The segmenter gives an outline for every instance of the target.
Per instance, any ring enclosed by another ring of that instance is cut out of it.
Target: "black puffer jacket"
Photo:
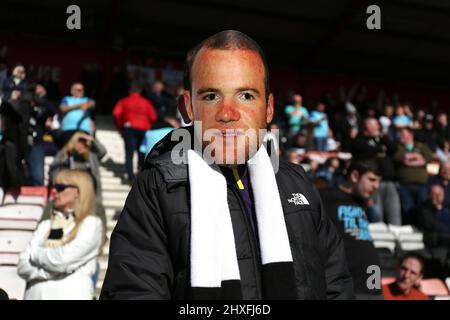
[[[170,151],[177,142],[170,142],[170,134],[156,145],[147,159],[143,170],[139,175],[130,192],[123,210],[111,238],[109,263],[100,298],[105,299],[189,299],[190,199],[187,165],[176,165],[171,161]],[[319,195],[310,183],[301,167],[285,162],[281,162],[276,178],[285,217],[294,263],[298,299],[344,299],[353,298],[353,284],[348,270],[342,241],[333,224],[323,211]],[[236,250],[241,278],[242,294],[244,299],[262,299],[259,256],[256,241],[251,231],[244,205],[237,189],[228,185],[228,201],[236,243]],[[311,205],[296,205],[288,201],[294,193],[302,193],[309,201]]]

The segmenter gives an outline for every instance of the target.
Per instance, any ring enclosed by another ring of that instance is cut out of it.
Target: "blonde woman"
[[[92,277],[96,270],[96,259],[100,251],[102,240],[102,222],[95,214],[95,193],[91,177],[86,172],[79,170],[63,170],[57,174],[54,180],[54,186],[57,192],[55,196],[50,219],[41,222],[34,233],[30,242],[20,256],[18,268],[19,275],[27,281],[27,288],[25,294],[25,299],[94,299],[94,289],[92,283]]]

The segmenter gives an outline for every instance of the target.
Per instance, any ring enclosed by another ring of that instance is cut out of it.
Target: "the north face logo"
[[[287,199],[289,203],[294,203],[294,205],[309,205],[309,202],[303,194],[299,193],[292,193],[293,197],[289,199]]]

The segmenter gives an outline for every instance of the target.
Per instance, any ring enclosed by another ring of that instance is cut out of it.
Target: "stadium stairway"
[[[98,299],[101,290],[108,265],[109,247],[111,234],[116,224],[119,215],[123,208],[127,196],[131,188],[124,180],[125,166],[125,161],[124,142],[119,132],[115,129],[112,117],[96,117],[97,132],[96,130],[96,138],[105,146],[107,153],[105,157],[101,160],[100,175],[102,186],[103,205],[106,211],[107,231],[107,240],[103,248],[103,253],[100,259],[100,272],[96,287],[96,292],[95,297]],[[134,156],[134,169],[137,170],[137,155]]]

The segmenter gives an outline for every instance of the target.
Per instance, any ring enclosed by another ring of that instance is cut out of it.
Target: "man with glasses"
[[[71,96],[67,96],[62,99],[60,106],[60,111],[62,115],[61,126],[62,134],[60,138],[61,145],[64,145],[76,131],[82,131],[91,134],[93,131],[93,123],[91,119],[91,113],[95,105],[95,101],[92,99],[84,96],[84,86],[80,83],[76,82],[71,87]]]

